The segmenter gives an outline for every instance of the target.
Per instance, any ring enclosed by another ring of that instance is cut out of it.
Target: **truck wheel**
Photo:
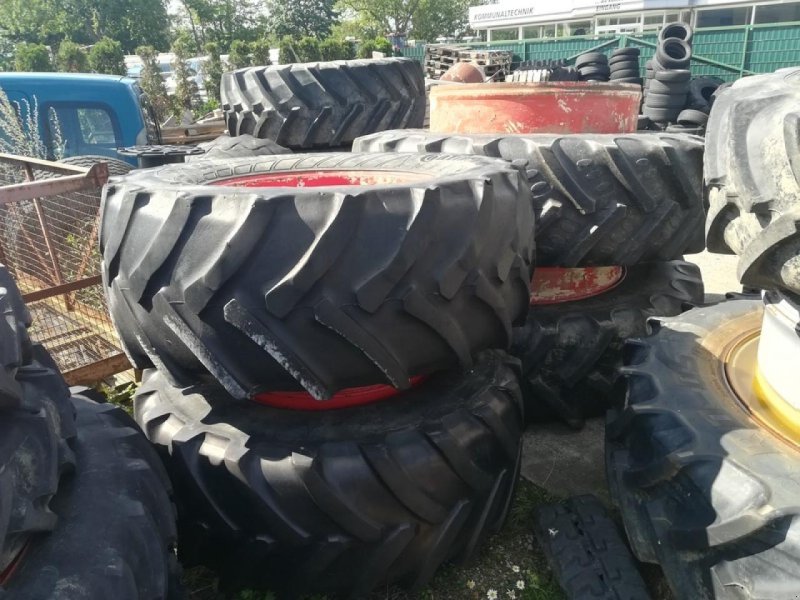
[[[225,585],[237,587],[269,587],[294,598],[315,591],[361,597],[377,586],[393,582],[417,589],[425,585],[443,561],[468,559],[486,536],[498,530],[504,522],[518,475],[523,421],[521,398],[513,359],[496,350],[482,354],[471,370],[435,374],[411,390],[376,403],[336,410],[296,411],[233,401],[216,386],[198,385],[183,389],[172,388],[158,370],[147,370],[134,402],[136,419],[164,456],[183,505],[179,506],[180,554],[184,564],[206,563],[218,570]]]
[[[533,217],[523,173],[507,162],[487,158],[434,155],[318,154],[189,163],[138,171],[106,188],[101,237],[104,273],[111,313],[133,364],[142,369],[156,365],[172,374],[173,383],[187,385],[213,375],[233,397],[245,398],[264,390],[307,389],[315,398],[324,399],[343,388],[387,382],[398,388],[408,388],[411,378],[459,363],[469,365],[474,354],[486,348],[509,347],[512,327],[527,314],[533,246]]]
[[[766,289],[779,288],[800,294],[800,136],[800,69],[786,69],[772,74],[750,77],[739,80],[716,99],[707,126],[708,149],[705,156],[705,178],[709,193],[709,211],[706,226],[708,251],[739,255],[738,275],[744,285]]]
[[[199,144],[197,146],[206,150],[204,154],[192,157],[187,157],[187,161],[214,159],[218,160],[267,155],[277,155],[291,153],[289,149],[282,147],[271,140],[256,138],[248,134],[232,137],[227,135],[221,136],[209,142]]]
[[[246,134],[273,140],[283,146],[294,148],[333,147],[347,145],[358,136],[394,128],[422,127],[426,105],[425,87],[421,64],[409,58],[390,58],[386,59],[341,61],[247,68],[224,74],[221,83],[221,99],[230,136]]]
[[[74,458],[66,442],[74,435],[73,413],[69,402],[69,391],[51,358],[41,346],[31,344],[27,331],[31,320],[17,287],[6,268],[0,266],[0,360],[2,364],[0,371],[0,577],[13,566],[32,536],[52,530],[58,519],[49,506],[49,501],[56,492],[61,475],[71,467]]]
[[[754,392],[755,355],[764,312],[761,300],[729,300],[715,306],[699,308],[656,324],[653,337],[632,341],[625,350],[628,394],[625,409],[608,420],[606,465],[612,496],[619,507],[633,548],[639,560],[660,563],[676,598],[726,598],[792,600],[800,589],[800,511],[797,500],[800,487],[800,454],[796,434],[784,435],[768,426],[772,413]],[[798,364],[796,357],[784,356],[785,364]],[[797,337],[797,330],[788,326],[785,333]]]
[[[179,598],[178,566],[173,547],[176,539],[174,507],[170,500],[170,483],[156,453],[127,414],[112,405],[97,404],[85,398],[73,397],[72,404],[76,412],[77,435],[71,443],[75,453],[75,471],[64,478],[50,506],[58,517],[58,523],[52,532],[31,542],[18,562],[0,585],[0,595],[5,591],[9,598],[90,598],[94,599]]]
[[[645,261],[670,260],[704,249],[702,226],[705,216],[702,197],[702,140],[683,136],[645,133],[617,135],[496,135],[492,134],[446,135],[417,130],[384,132],[357,139],[354,144],[354,152],[439,152],[490,156],[525,161],[536,217],[537,265],[571,267],[583,266],[630,265]]]
[[[622,361],[622,346],[626,338],[645,335],[647,319],[654,316],[674,316],[704,301],[704,288],[699,267],[683,260],[661,263],[645,263],[621,269],[621,279],[609,290],[589,298],[559,303],[534,305],[524,327],[516,329],[512,353],[522,360],[526,413],[529,418],[539,419],[556,415],[574,427],[582,426],[584,418],[602,415],[611,405],[618,369]]]

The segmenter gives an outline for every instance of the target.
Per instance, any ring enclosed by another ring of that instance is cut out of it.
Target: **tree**
[[[439,36],[458,37],[462,35],[469,29],[468,14],[469,7],[477,3],[469,0],[421,0],[412,18],[412,34],[415,39],[433,42]]]
[[[223,72],[218,43],[214,42],[210,42],[205,45],[205,52],[209,55],[209,59],[204,63],[203,68],[205,75],[205,87],[208,95],[212,100],[220,101],[220,85]]]
[[[379,24],[383,33],[391,32],[406,33],[410,31],[412,19],[422,0],[341,0],[343,5],[361,15]]]
[[[140,46],[136,51],[142,61],[143,66],[139,83],[144,93],[148,96],[157,118],[159,122],[163,122],[170,111],[171,105],[157,60],[157,53],[152,46]]]
[[[16,45],[14,65],[16,71],[41,72],[49,72],[53,71],[50,54],[48,49],[44,44],[24,43]]]
[[[238,69],[250,66],[251,65],[251,61],[249,44],[242,40],[234,40],[231,45],[228,61],[230,64],[232,69]]]
[[[321,60],[320,45],[317,39],[306,35],[297,42],[294,48],[299,62],[316,62]]]
[[[354,45],[351,43],[341,39],[329,38],[320,43],[320,49],[321,59],[326,61],[341,60],[347,60],[354,59],[356,55]]]
[[[90,48],[88,59],[91,69],[97,73],[117,75],[124,75],[126,71],[122,46],[119,42],[106,37],[104,37]]]
[[[197,96],[198,89],[195,78],[186,61],[191,57],[193,41],[190,36],[179,36],[175,41],[172,47],[172,51],[175,55],[172,65],[176,82],[176,87],[173,105],[173,114],[179,119],[182,117],[184,112],[192,109]]]
[[[88,57],[86,52],[77,44],[68,40],[66,40],[59,45],[55,60],[57,69],[62,72],[81,73],[88,72]]]
[[[265,39],[257,40],[251,43],[250,48],[252,56],[251,61],[253,65],[262,66],[267,66],[271,64],[270,55],[270,45],[269,41]]]
[[[268,11],[269,15],[266,20],[266,29],[277,36],[289,35],[297,38],[304,36],[322,38],[327,37],[338,18],[334,6],[336,0],[267,0]]]
[[[229,49],[234,40],[251,41],[263,36],[263,10],[261,0],[179,0],[185,18],[196,39],[198,46],[203,46],[209,42],[216,42],[223,52]]]
[[[301,62],[297,55],[292,38],[288,36],[283,36],[279,43],[279,62],[282,64],[290,64],[292,63]]]
[[[364,40],[361,44],[359,48],[358,54],[360,58],[372,58],[372,52],[375,51],[380,52],[388,56],[392,56],[392,47],[390,42],[384,38],[377,38],[372,40]]]

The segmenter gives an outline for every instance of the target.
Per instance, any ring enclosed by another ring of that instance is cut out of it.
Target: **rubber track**
[[[169,372],[174,384],[187,385],[211,375],[233,396],[242,399],[264,389],[296,389],[301,385],[320,400],[341,388],[385,382],[404,389],[412,377],[458,363],[469,365],[476,351],[510,345],[512,326],[526,315],[533,249],[531,208],[523,178],[517,168],[500,161],[477,157],[315,154],[203,162],[138,172],[106,188],[101,231],[104,277],[112,316],[132,363],[141,369],[155,365]],[[416,173],[424,177],[416,183],[357,187],[252,189],[199,185],[235,174],[320,169]]]
[[[31,344],[27,330],[31,323],[31,318],[14,281],[5,267],[0,265],[0,368],[0,572],[4,571],[32,535],[51,530],[58,519],[49,506],[49,501],[56,492],[60,477],[73,465],[73,456],[66,442],[74,436],[73,415],[68,401],[69,391],[51,358],[41,346]]]
[[[775,73],[739,80],[716,98],[707,127],[708,150],[705,157],[705,175],[709,196],[709,210],[706,225],[707,244],[710,252],[740,255],[738,274],[743,284],[753,287],[778,288],[797,294],[800,290],[800,153],[800,69],[785,69]]]
[[[201,155],[187,158],[187,162],[198,160],[218,159],[228,159],[257,156],[287,154],[292,152],[288,149],[283,147],[270,140],[256,138],[248,134],[234,137],[225,135],[209,142],[198,144],[198,147],[205,149],[205,153]]]
[[[535,530],[537,538],[568,600],[650,600],[650,595],[639,573],[631,553],[602,503],[595,496],[583,495],[567,499],[560,503],[540,506],[536,510]]]
[[[704,250],[703,230],[702,166],[703,142],[701,138],[686,135],[643,133],[620,135],[448,135],[419,130],[381,132],[357,139],[352,149],[358,152],[438,152],[456,154],[471,154],[525,161],[536,217],[537,265],[544,266],[634,265],[644,261],[670,260]]]
[[[518,475],[523,415],[515,361],[499,351],[484,353],[470,372],[437,374],[413,390],[384,402],[355,408],[310,413],[280,410],[248,403],[234,403],[216,387],[200,385],[185,389],[171,388],[161,373],[148,369],[134,402],[136,419],[163,454],[182,499],[180,524],[182,562],[209,564],[220,573],[224,585],[237,589],[263,586],[296,598],[315,590],[361,597],[377,586],[395,582],[416,589],[423,587],[445,560],[467,560],[489,534],[498,530],[504,521]]]
[[[721,359],[706,350],[706,337],[721,328],[736,335],[735,320],[752,314],[752,323],[760,322],[762,300],[730,300],[711,307],[697,308],[677,318],[661,320],[653,337],[631,341],[626,349],[627,403],[623,411],[610,415],[606,433],[606,465],[612,497],[620,509],[631,544],[639,560],[661,564],[676,598],[708,599],[787,600],[795,597],[800,586],[800,507],[797,500],[800,487],[800,452],[751,420],[730,391],[709,379],[708,373],[722,372]],[[709,347],[722,348],[720,338]]]
[[[533,306],[524,327],[516,329],[512,353],[522,360],[525,384],[526,414],[535,420],[557,416],[576,428],[582,426],[584,418],[603,415],[618,395],[614,392],[622,360],[622,348],[626,338],[646,335],[648,318],[656,316],[675,316],[704,301],[704,288],[700,270],[696,265],[681,260],[661,263],[645,263],[627,268],[624,279],[614,288],[598,296],[567,303]]]
[[[48,598],[59,600],[83,598],[156,599],[180,599],[177,558],[173,549],[176,541],[175,509],[170,499],[171,487],[168,477],[155,452],[130,417],[119,408],[106,404],[97,404],[83,397],[72,397],[76,412],[77,434],[72,443],[76,458],[75,472],[65,478],[51,505],[60,520],[53,532],[36,540],[27,550],[19,566],[7,583],[4,597],[25,600]]]
[[[424,80],[420,62],[405,58],[324,62],[248,68],[224,74],[221,83],[221,99],[230,136],[250,135],[273,140],[283,146],[294,148],[333,147],[347,145],[358,136],[388,129],[422,126],[426,107]]]

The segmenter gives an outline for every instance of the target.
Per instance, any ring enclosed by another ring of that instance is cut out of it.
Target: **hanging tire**
[[[0,588],[0,596],[24,599],[164,599],[181,598],[177,560],[173,548],[176,540],[174,507],[169,498],[170,483],[156,454],[130,417],[119,408],[95,403],[80,396],[71,399],[76,415],[77,433],[71,444],[75,454],[75,472],[64,477],[57,493],[49,505],[59,518],[53,532],[33,540]]]
[[[67,387],[48,353],[39,345],[32,345],[27,330],[31,323],[31,318],[14,281],[5,267],[0,266],[0,383],[0,576],[10,569],[33,536],[50,531],[56,526],[57,517],[48,504],[57,490],[60,478],[73,464],[73,455],[67,443],[74,435],[74,421]],[[0,577],[0,596],[3,589]]]
[[[435,155],[316,154],[199,162],[139,171],[107,187],[101,229],[104,277],[111,313],[131,362],[141,369],[159,365],[180,386],[215,377],[234,397],[245,398],[264,390],[306,389],[320,400],[343,388],[387,382],[399,388],[408,388],[411,378],[459,363],[467,366],[479,350],[509,346],[513,324],[525,318],[533,252],[533,222],[529,192],[521,170],[505,162],[488,158]]]
[[[223,75],[221,82],[221,99],[228,130],[231,136],[247,134],[272,140],[283,146],[293,148],[332,147],[346,145],[358,136],[388,129],[422,126],[426,107],[424,80],[421,63],[407,58],[308,63],[240,69]]]
[[[781,438],[756,420],[753,404],[745,404],[730,379],[743,365],[735,361],[742,344],[757,343],[763,310],[761,300],[750,300],[730,300],[714,306],[695,309],[677,318],[665,320],[653,328],[656,335],[632,342],[626,349],[627,400],[625,409],[611,419],[607,427],[607,470],[612,496],[620,509],[630,542],[639,560],[660,563],[676,598],[708,599],[793,600],[800,586],[800,521],[797,500],[800,483],[800,452],[794,443]],[[740,389],[752,390],[752,379]]]
[[[186,161],[214,159],[219,160],[268,155],[275,155],[292,153],[289,149],[283,147],[268,139],[256,138],[248,134],[234,137],[221,136],[209,142],[198,144],[200,148],[204,149],[205,153],[201,155],[187,157]]]
[[[706,225],[708,250],[712,252],[739,255],[738,275],[745,285],[765,289],[778,288],[800,294],[800,109],[800,69],[788,69],[771,74],[754,76],[739,80],[716,99],[707,126],[708,149],[705,156],[705,179],[709,195],[709,211]]]
[[[134,402],[136,417],[152,442],[162,451],[183,503],[180,507],[181,559],[186,565],[202,562],[215,568],[227,587],[268,587],[294,598],[310,592],[343,593],[358,598],[380,585],[394,581],[418,590],[445,560],[467,560],[487,534],[498,530],[505,518],[518,474],[523,418],[515,361],[497,350],[484,353],[470,371],[437,373],[413,389],[377,403],[332,411],[292,411],[233,401],[215,386],[200,385],[181,390],[170,387],[160,371],[147,370]]]
[[[644,261],[676,259],[687,253],[701,252],[704,247],[701,230],[704,217],[702,194],[702,140],[662,134],[587,135],[505,135],[483,134],[446,135],[417,130],[384,132],[356,139],[353,150],[361,152],[438,152],[491,156],[527,162],[528,183],[533,193],[536,222],[537,265],[570,267],[600,265],[632,265]]]
[[[677,315],[704,301],[704,288],[699,267],[683,260],[660,263],[644,263],[626,268],[623,277],[616,286],[598,295],[584,299],[554,304],[540,304],[534,306],[524,327],[516,329],[512,353],[521,359],[526,412],[529,419],[536,420],[558,417],[574,427],[581,427],[585,418],[603,415],[612,404],[618,369],[622,361],[622,347],[626,339],[646,334],[646,323],[650,317]]]

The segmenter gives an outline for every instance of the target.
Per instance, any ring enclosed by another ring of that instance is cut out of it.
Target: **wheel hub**
[[[545,267],[537,267],[534,272],[533,278],[531,282],[531,305],[544,305],[571,302],[588,298],[607,292],[622,282],[625,276],[625,268],[620,266],[571,268]]]

